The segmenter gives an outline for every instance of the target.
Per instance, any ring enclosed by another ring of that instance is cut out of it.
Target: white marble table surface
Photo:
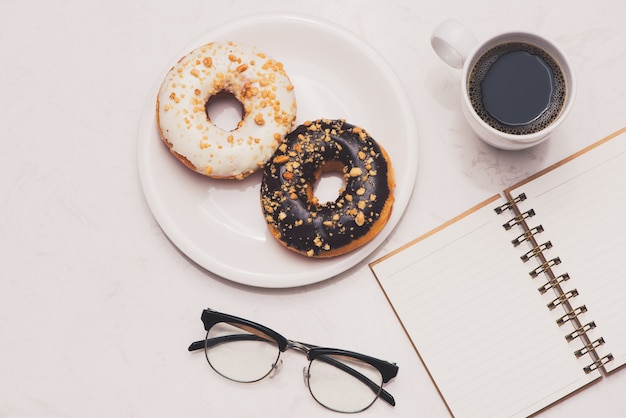
[[[620,0],[573,1],[443,0],[436,1],[402,0],[228,1],[170,0],[44,1],[3,2],[0,14],[0,249],[0,417],[264,417],[337,417],[316,404],[305,389],[300,372],[306,360],[296,353],[286,353],[282,370],[272,380],[250,386],[227,382],[212,372],[201,355],[187,353],[187,344],[204,336],[199,313],[208,306],[261,322],[292,338],[364,352],[398,362],[401,373],[387,386],[398,402],[394,409],[380,401],[360,416],[441,417],[450,416],[366,264],[498,191],[626,125],[626,9]],[[200,268],[178,251],[159,228],[144,198],[137,171],[137,133],[141,114],[151,89],[165,65],[184,45],[221,22],[248,14],[277,11],[302,13],[336,22],[368,41],[394,68],[410,97],[419,129],[419,170],[413,196],[400,226],[378,250],[358,266],[325,282],[291,289],[264,289],[235,284]],[[548,142],[526,151],[504,152],[485,145],[472,134],[462,117],[458,94],[459,73],[445,66],[430,49],[429,34],[439,22],[451,16],[464,21],[479,38],[511,27],[537,31],[555,40],[567,51],[575,67],[579,83],[577,102],[567,121]],[[621,416],[626,390],[626,372],[622,371],[543,412],[541,417]]]

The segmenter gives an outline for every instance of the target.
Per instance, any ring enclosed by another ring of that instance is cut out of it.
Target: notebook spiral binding
[[[605,356],[585,367],[584,370],[587,374],[605,365],[609,362],[613,360],[613,354],[609,354]]]
[[[516,216],[503,225],[503,226],[506,230],[510,230],[512,228],[516,225],[521,224],[526,219],[531,217],[535,215],[535,213],[533,209],[531,209],[527,211]]]
[[[553,288],[563,282],[569,280],[569,277],[570,278],[568,273],[564,273],[550,280],[545,284],[539,288],[538,289],[541,294],[542,294],[546,293],[549,289]]]
[[[597,326],[594,321],[583,324],[580,316],[587,312],[587,307],[583,305],[574,308],[573,299],[579,295],[577,288],[566,291],[561,289],[561,284],[570,279],[569,273],[565,273],[556,276],[551,269],[562,262],[558,256],[550,259],[545,257],[544,251],[554,247],[550,241],[539,244],[536,236],[544,231],[543,225],[538,225],[529,229],[526,220],[536,215],[533,208],[524,212],[520,211],[516,204],[527,199],[526,194],[522,193],[494,209],[497,214],[501,214],[508,210],[514,211],[515,216],[501,226],[508,231],[517,225],[523,228],[524,232],[510,242],[516,247],[527,241],[532,245],[531,249],[519,258],[525,263],[532,259],[537,259],[539,263],[538,267],[530,271],[529,275],[533,278],[543,275],[550,279],[537,290],[544,295],[549,289],[559,289],[558,296],[546,305],[550,311],[561,305],[566,313],[555,322],[560,326],[568,322],[572,322],[576,328],[564,338],[569,342],[579,338],[586,344],[574,353],[577,358],[595,353],[595,349],[606,343],[602,337],[593,340],[586,334]],[[602,357],[596,355],[593,362],[583,368],[585,373],[589,373],[602,367],[614,358],[610,353]]]
[[[582,305],[568,312],[563,316],[556,321],[559,326],[560,326],[567,322],[576,318],[583,313],[587,312],[587,309],[585,305]]]
[[[577,289],[573,289],[559,296],[549,303],[548,302],[547,307],[551,310],[552,310],[557,307],[557,306],[562,305],[567,301],[579,295]]]
[[[520,235],[515,239],[511,241],[514,246],[516,247],[525,241],[530,239],[535,235],[544,231],[543,225],[539,225],[525,232]]]
[[[540,255],[547,249],[552,248],[552,243],[549,241],[546,242],[538,246],[536,246],[528,252],[520,257],[524,262],[528,261],[531,258],[536,257]]]
[[[522,193],[513,199],[508,201],[504,204],[494,209],[497,214],[502,214],[505,210],[510,209],[515,205],[520,202],[526,200],[527,196],[523,193]]]

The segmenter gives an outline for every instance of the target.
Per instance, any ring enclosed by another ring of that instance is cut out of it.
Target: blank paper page
[[[558,256],[562,262],[556,269],[558,275],[566,271],[571,278],[567,286],[578,290],[577,305],[584,304],[589,310],[584,316],[584,322],[594,321],[597,327],[588,333],[592,339],[603,337],[607,344],[599,349],[601,356],[610,353],[616,358],[606,366],[609,371],[626,363],[626,303],[624,297],[626,293],[626,189],[626,131],[620,135],[533,180],[513,190],[513,194],[525,193],[528,198],[522,205],[526,208],[532,207],[536,214],[536,218],[544,227],[543,240],[549,240],[554,245],[550,250],[552,256]]]
[[[556,325],[555,316],[546,306],[548,299],[537,291],[539,285],[529,275],[529,266],[520,260],[520,250],[511,244],[514,234],[501,227],[511,216],[495,214],[493,208],[502,204],[504,200],[498,199],[486,202],[453,222],[372,264],[371,268],[417,351],[452,413],[464,417],[501,417],[526,416],[549,405],[599,376],[585,374],[571,347],[564,338],[564,331]]]

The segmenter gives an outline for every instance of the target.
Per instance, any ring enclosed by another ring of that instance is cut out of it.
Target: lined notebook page
[[[626,292],[626,131],[610,140],[512,191],[516,195],[523,191],[529,198],[520,205],[523,209],[532,207],[535,211],[537,220],[544,228],[542,240],[550,240],[554,247],[549,250],[551,257],[560,257],[562,263],[555,268],[556,275],[567,271],[571,278],[566,285],[569,289],[576,288],[580,295],[574,299],[576,306],[584,304],[589,310],[581,319],[585,323],[594,321],[598,327],[588,333],[592,340],[603,337],[607,343],[599,351],[601,356],[611,353],[616,358],[605,367],[610,371],[626,363],[626,304],[624,298]]]
[[[489,201],[442,228],[371,264],[371,268],[452,414],[464,417],[508,417],[527,416],[555,402],[564,396],[592,381],[598,374],[586,375],[582,369],[583,365],[573,354],[572,347],[564,340],[564,332],[555,323],[557,315],[546,307],[546,301],[537,290],[538,286],[528,274],[530,268],[520,260],[520,251],[510,243],[514,237],[501,226],[508,218],[494,213],[493,208],[505,202],[501,199]]]

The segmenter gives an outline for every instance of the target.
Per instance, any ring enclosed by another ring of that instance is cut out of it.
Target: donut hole
[[[234,96],[234,94],[226,90],[222,90],[208,99],[205,106],[206,113],[209,121],[219,128],[228,131],[232,131],[236,129],[243,118],[244,110],[243,104]]]
[[[336,201],[343,191],[346,185],[345,176],[343,171],[344,167],[342,163],[335,161],[324,163],[322,166],[315,174],[316,181],[311,185],[309,185],[308,196],[310,201],[316,201],[320,204]]]

